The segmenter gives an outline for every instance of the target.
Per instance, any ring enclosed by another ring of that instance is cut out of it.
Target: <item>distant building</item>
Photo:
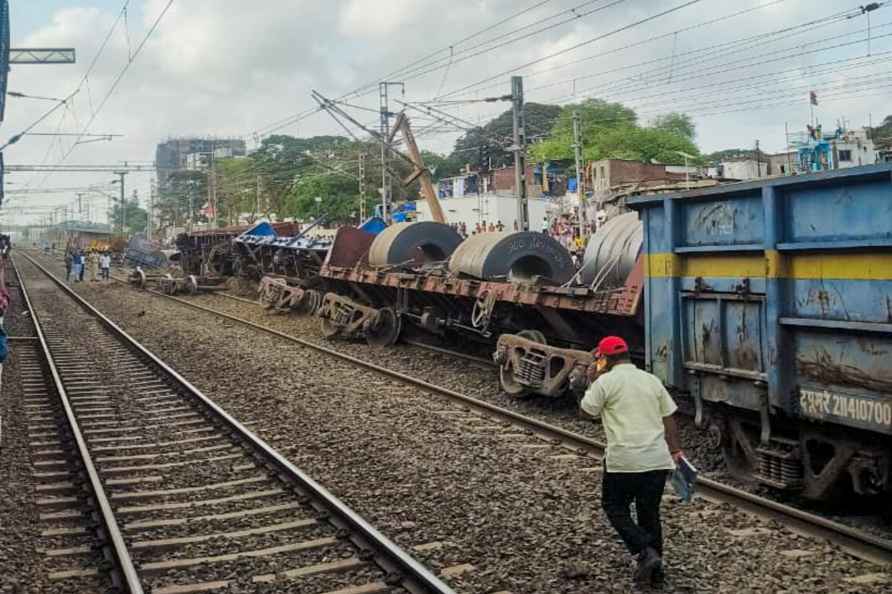
[[[790,134],[791,146],[797,150],[796,173],[806,173],[875,164],[882,159],[879,151],[871,138],[868,128],[850,130],[840,126],[832,133],[825,132],[820,124],[814,127],[807,125],[807,131]]]
[[[796,165],[798,161],[798,153],[795,151],[788,151],[775,154],[770,154],[766,155],[768,163],[768,176],[781,176],[793,174],[796,170]]]
[[[157,145],[155,162],[159,188],[164,188],[169,178],[174,172],[182,170],[205,170],[210,167],[212,158],[222,158],[246,156],[246,147],[244,139],[234,139],[189,137],[170,139]]]
[[[717,177],[730,180],[736,180],[743,181],[767,177],[769,174],[769,162],[767,158],[763,159],[747,158],[724,159],[717,167]]]
[[[849,130],[838,130],[835,138],[829,139],[836,155],[834,160],[837,164],[837,168],[844,168],[875,164],[878,160],[878,151],[873,141],[869,136],[869,130],[864,128]]]
[[[654,184],[658,185],[667,182],[685,180],[685,174],[682,166],[681,171],[671,171],[665,164],[654,164],[628,160],[614,159],[606,159],[589,163],[587,169],[588,177],[591,181],[591,188],[596,192],[608,192],[623,186],[631,185]]]

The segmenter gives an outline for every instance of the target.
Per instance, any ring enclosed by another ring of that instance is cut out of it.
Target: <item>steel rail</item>
[[[708,478],[700,477],[697,482],[699,495],[710,501],[729,504],[758,516],[779,522],[800,533],[813,537],[830,541],[860,558],[881,565],[892,566],[892,541],[856,529]],[[191,308],[218,316],[334,357],[460,403],[478,412],[522,427],[544,438],[580,453],[599,457],[603,455],[605,444],[587,437],[498,406],[352,356],[236,316],[147,288],[147,293],[174,301]]]
[[[144,590],[123,535],[84,438],[81,431],[57,367],[42,328],[39,315],[30,298],[23,278],[15,264],[14,258],[9,258],[13,269],[19,281],[19,286],[23,300],[31,316],[38,340],[52,377],[53,383],[63,406],[68,423],[75,439],[79,454],[83,463],[107,534],[111,541],[112,549],[124,582],[130,594],[143,594]]]
[[[264,441],[255,435],[191,383],[75,292],[31,256],[22,255],[48,277],[79,305],[98,320],[116,336],[149,360],[202,403],[220,420],[226,423],[242,439],[257,449],[268,459],[324,504],[329,511],[370,543],[375,550],[384,556],[375,559],[385,571],[398,570],[406,582],[402,586],[411,592],[429,592],[433,594],[455,594],[451,588],[342,502],[324,487],[302,471]]]

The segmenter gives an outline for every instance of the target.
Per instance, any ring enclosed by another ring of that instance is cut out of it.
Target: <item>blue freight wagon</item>
[[[644,229],[646,367],[694,403],[697,423],[707,429],[733,471],[777,488],[796,490],[811,498],[826,498],[843,491],[870,494],[892,492],[892,170],[892,163],[799,176],[762,180],[670,195],[630,198],[629,206],[638,211]]]

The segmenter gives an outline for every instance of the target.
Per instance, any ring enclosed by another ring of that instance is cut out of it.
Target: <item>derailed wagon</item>
[[[554,397],[585,386],[585,372],[592,361],[591,347],[604,335],[617,333],[629,336],[632,349],[643,358],[641,304],[643,269],[637,258],[641,240],[640,227],[634,214],[621,217],[593,238],[586,258],[600,258],[603,264],[575,269],[566,250],[546,234],[526,232],[482,233],[463,241],[449,226],[436,223],[396,224],[376,237],[339,232],[319,275],[328,290],[318,311],[325,336],[363,336],[372,346],[394,343],[407,322],[434,334],[469,339],[494,346],[503,388],[513,394],[534,393]]]
[[[777,488],[799,491],[809,498],[823,499],[848,488],[861,495],[892,491],[892,203],[892,164],[732,185],[666,197],[638,197],[628,203],[640,213],[644,228],[645,276],[645,359],[647,368],[694,403],[697,424],[708,429],[732,470]]]

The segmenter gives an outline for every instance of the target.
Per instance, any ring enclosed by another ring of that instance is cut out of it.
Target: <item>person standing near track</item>
[[[78,282],[83,282],[84,280],[85,270],[87,261],[85,252],[83,250],[79,250],[78,255]]]
[[[90,282],[97,282],[98,280],[99,269],[98,254],[94,249],[89,252],[88,258],[90,269]]]
[[[580,405],[583,411],[593,417],[601,417],[607,440],[602,489],[602,507],[609,521],[633,556],[637,556],[636,582],[659,584],[665,579],[662,561],[663,547],[660,513],[660,505],[667,477],[683,454],[673,415],[677,407],[660,380],[655,376],[637,368],[631,361],[627,344],[621,337],[609,336],[600,341],[595,353],[596,363],[589,370],[590,376],[601,373],[590,385]],[[632,519],[630,506],[635,503],[637,522]]]
[[[72,258],[72,269],[71,271],[73,279],[73,282],[79,282],[81,271],[81,256],[79,250],[72,250],[71,260]]]
[[[66,250],[64,258],[66,270],[66,282],[70,282],[73,265],[74,254],[70,250]]]
[[[110,274],[111,258],[108,252],[106,251],[101,254],[99,258],[99,262],[101,274],[101,279],[105,281],[110,281]]]

